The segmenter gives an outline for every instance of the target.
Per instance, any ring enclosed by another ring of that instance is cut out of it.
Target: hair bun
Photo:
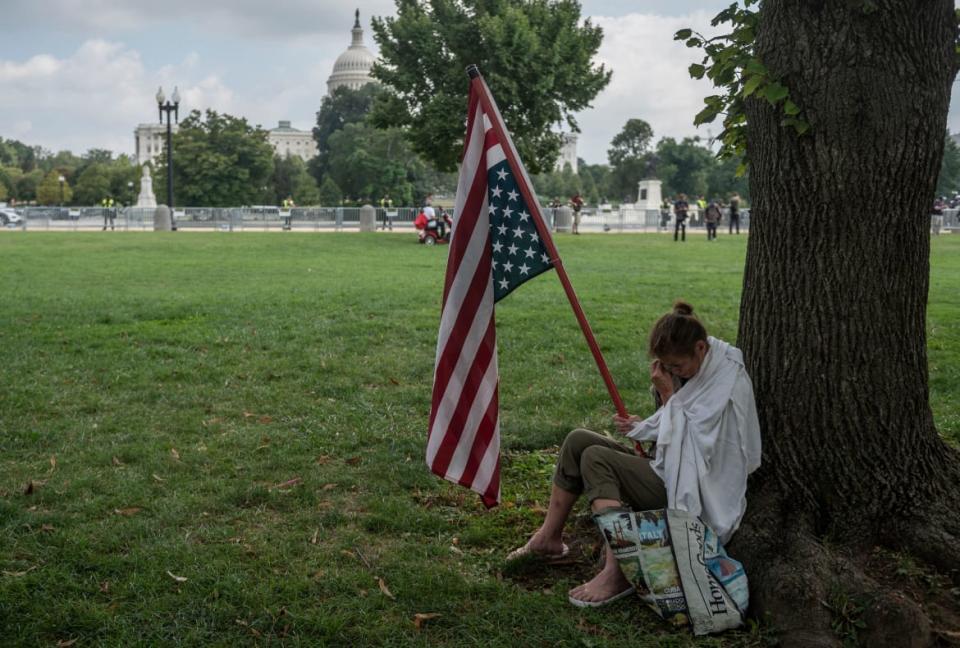
[[[683,301],[679,300],[674,303],[673,308],[673,312],[680,315],[691,316],[693,313],[693,307],[689,304]]]

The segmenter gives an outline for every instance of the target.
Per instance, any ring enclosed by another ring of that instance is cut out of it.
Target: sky
[[[290,119],[294,128],[312,129],[335,59],[349,46],[354,8],[360,9],[366,45],[376,53],[369,18],[394,12],[393,0],[356,0],[349,2],[310,0],[3,0],[4,34],[0,41],[0,137],[15,139],[53,151],[70,150],[79,154],[96,147],[132,155],[136,125],[158,121],[155,95],[159,85],[169,94],[179,85],[182,117],[192,109],[212,109],[243,117],[268,129]],[[591,107],[576,116],[581,129],[577,155],[591,163],[605,163],[608,145],[629,118],[642,118],[652,125],[656,137],[709,136],[719,130],[718,124],[697,129],[691,123],[712,88],[708,82],[689,79],[686,68],[697,59],[697,53],[672,40],[672,33],[685,26],[708,30],[710,18],[727,5],[730,0],[582,0],[582,13],[604,29],[604,39],[596,60],[614,72],[610,85],[595,98]],[[960,131],[960,82],[954,88],[949,124],[951,132]]]

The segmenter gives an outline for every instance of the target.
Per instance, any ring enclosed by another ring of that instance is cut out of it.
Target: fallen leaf
[[[289,480],[276,485],[271,488],[281,489],[289,488],[298,484],[302,482],[302,478],[296,477]]]
[[[35,565],[26,570],[17,572],[5,571],[1,572],[6,576],[13,577],[21,577],[32,571],[38,567]]]
[[[77,639],[73,639],[69,640],[62,640],[58,641],[57,646],[59,648],[67,648],[76,644]]]
[[[174,580],[179,583],[185,582],[189,579],[187,577],[179,576],[172,573],[171,571],[167,570],[166,573],[169,576]]]
[[[322,455],[318,457],[317,456],[316,462],[317,464],[322,465],[327,464],[331,460],[331,456],[329,455]]]
[[[393,385],[400,385],[400,382],[396,380],[397,379],[391,377],[389,380]]]
[[[246,418],[250,418],[256,416],[255,414],[250,412],[244,411],[243,413],[243,417]]]
[[[377,578],[379,588],[382,593],[386,596],[392,600],[396,600],[396,598],[389,589],[385,583],[384,578]]]
[[[451,552],[452,552],[458,555],[464,555],[464,552],[456,546],[452,544],[449,548]]]
[[[351,558],[355,558],[355,555],[350,551],[345,549],[340,551],[341,555]]]
[[[254,628],[249,628],[250,633],[254,636],[258,638],[262,636],[261,632]]]
[[[100,591],[105,594],[109,592],[110,585],[109,581],[103,581],[99,586]]]
[[[242,619],[235,619],[235,623],[238,625],[246,627],[249,625],[248,622]]]
[[[418,630],[420,630],[426,621],[440,617],[442,615],[439,613],[416,613],[413,620],[415,628]]]
[[[345,463],[349,465],[356,465],[360,463],[362,459],[360,456],[354,456],[356,457],[352,457],[345,460]]]
[[[42,524],[41,527],[41,531],[44,532],[51,532],[55,531],[55,527],[53,525],[47,524]]]
[[[328,483],[323,486],[322,490],[327,491],[334,489],[338,485],[335,483]]]
[[[315,545],[318,544],[318,539],[320,530],[318,527],[311,538],[310,542]]]
[[[113,513],[124,516],[130,517],[136,514],[142,510],[140,507],[130,507],[122,509],[115,509]]]
[[[271,416],[267,415],[263,415],[258,418],[258,422],[262,424],[267,424],[272,422],[273,420]]]
[[[159,477],[156,473],[152,473],[152,478],[158,482],[164,482],[167,481],[163,478]]]
[[[171,448],[170,453],[172,457],[176,460],[180,461],[180,455],[176,448]]]
[[[57,465],[56,455],[51,455],[50,460],[49,460],[51,468],[50,467],[50,472],[52,472],[56,469]]]
[[[115,466],[123,466],[123,463],[120,461],[118,457],[114,456],[112,459],[112,464]]]

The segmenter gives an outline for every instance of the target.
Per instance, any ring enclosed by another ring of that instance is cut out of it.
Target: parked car
[[[11,225],[21,225],[23,222],[23,217],[18,214],[13,210],[9,208],[0,209],[0,225],[6,226]]]

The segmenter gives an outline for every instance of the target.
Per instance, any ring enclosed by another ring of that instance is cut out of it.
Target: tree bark
[[[804,136],[781,124],[782,109],[752,98],[747,105],[752,210],[738,337],[753,379],[764,438],[763,467],[750,484],[750,509],[735,543],[752,577],[755,603],[760,611],[789,612],[795,627],[784,634],[789,645],[832,645],[837,638],[829,632],[831,613],[824,601],[840,586],[870,593],[875,604],[865,614],[886,610],[888,625],[911,623],[917,634],[886,645],[927,645],[930,633],[917,608],[891,598],[866,574],[856,572],[855,551],[878,545],[905,548],[946,570],[960,566],[960,457],[938,437],[929,405],[925,324],[929,274],[929,214],[943,150],[951,87],[956,73],[956,21],[951,0],[766,0],[761,8],[755,53],[773,74],[780,76],[811,128]]]

